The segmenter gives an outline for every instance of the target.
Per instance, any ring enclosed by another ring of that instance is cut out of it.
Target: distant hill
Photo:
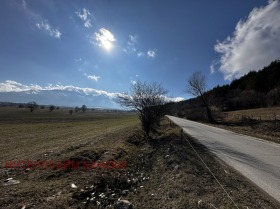
[[[258,71],[252,71],[238,79],[234,80],[229,84],[221,86],[217,86],[210,90],[205,93],[209,101],[212,108],[217,109],[221,111],[226,111],[256,108],[261,107],[280,106],[280,60],[276,60],[269,65]],[[195,110],[202,110],[202,105],[198,98],[194,98],[176,103],[169,104],[171,111],[171,113],[183,116]]]
[[[112,99],[105,95],[88,95],[84,92],[80,91],[56,90],[41,90],[33,91],[27,90],[29,91],[11,92],[0,92],[0,102],[5,103],[3,102],[12,103],[26,103],[31,101],[35,101],[39,104],[47,105],[52,104],[56,106],[80,106],[84,104],[88,106],[101,107],[107,109],[120,109],[119,105]]]

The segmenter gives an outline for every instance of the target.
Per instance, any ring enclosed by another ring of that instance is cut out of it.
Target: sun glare
[[[111,51],[112,47],[113,47],[112,43],[108,41],[104,41],[102,44],[102,47],[107,51]]]
[[[100,47],[107,51],[111,51],[113,47],[113,42],[117,41],[116,40],[114,37],[114,35],[108,30],[104,28],[101,28],[98,33],[96,31],[95,35],[95,38],[97,42]]]

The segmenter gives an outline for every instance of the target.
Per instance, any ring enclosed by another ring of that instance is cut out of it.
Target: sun
[[[107,51],[111,51],[113,47],[112,43],[111,42],[106,40],[106,42],[105,40],[102,44],[102,48],[103,48]]]
[[[100,31],[95,33],[95,39],[98,45],[102,48],[107,51],[111,51],[113,47],[113,44],[116,40],[113,34],[108,30],[104,28],[102,28],[99,30]]]

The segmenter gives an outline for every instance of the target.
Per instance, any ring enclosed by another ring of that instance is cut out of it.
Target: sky
[[[139,1],[123,0],[9,0],[0,0],[0,101],[27,102],[31,100],[40,100],[37,102],[61,105],[78,105],[115,107],[114,98],[119,93],[128,92],[131,85],[138,81],[153,82],[159,82],[168,92],[168,97],[175,101],[191,97],[185,91],[187,79],[196,71],[200,71],[206,76],[208,88],[229,83],[233,80],[253,70],[261,69],[272,61],[280,58],[280,1],[264,0],[216,0],[206,1],[198,0],[194,1],[186,0],[143,0]]]

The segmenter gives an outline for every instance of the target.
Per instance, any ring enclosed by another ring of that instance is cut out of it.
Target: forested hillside
[[[280,60],[276,60],[269,65],[258,71],[252,71],[238,79],[234,80],[229,84],[221,86],[217,86],[210,90],[205,93],[210,105],[211,105],[212,109],[219,111],[230,111],[235,110],[256,108],[263,107],[280,106]],[[188,100],[177,103],[169,104],[171,108],[171,112],[180,116],[184,116],[188,115],[190,119],[193,117],[202,117],[197,115],[202,113],[203,106],[198,98],[193,98]],[[199,110],[201,111],[194,111]]]

